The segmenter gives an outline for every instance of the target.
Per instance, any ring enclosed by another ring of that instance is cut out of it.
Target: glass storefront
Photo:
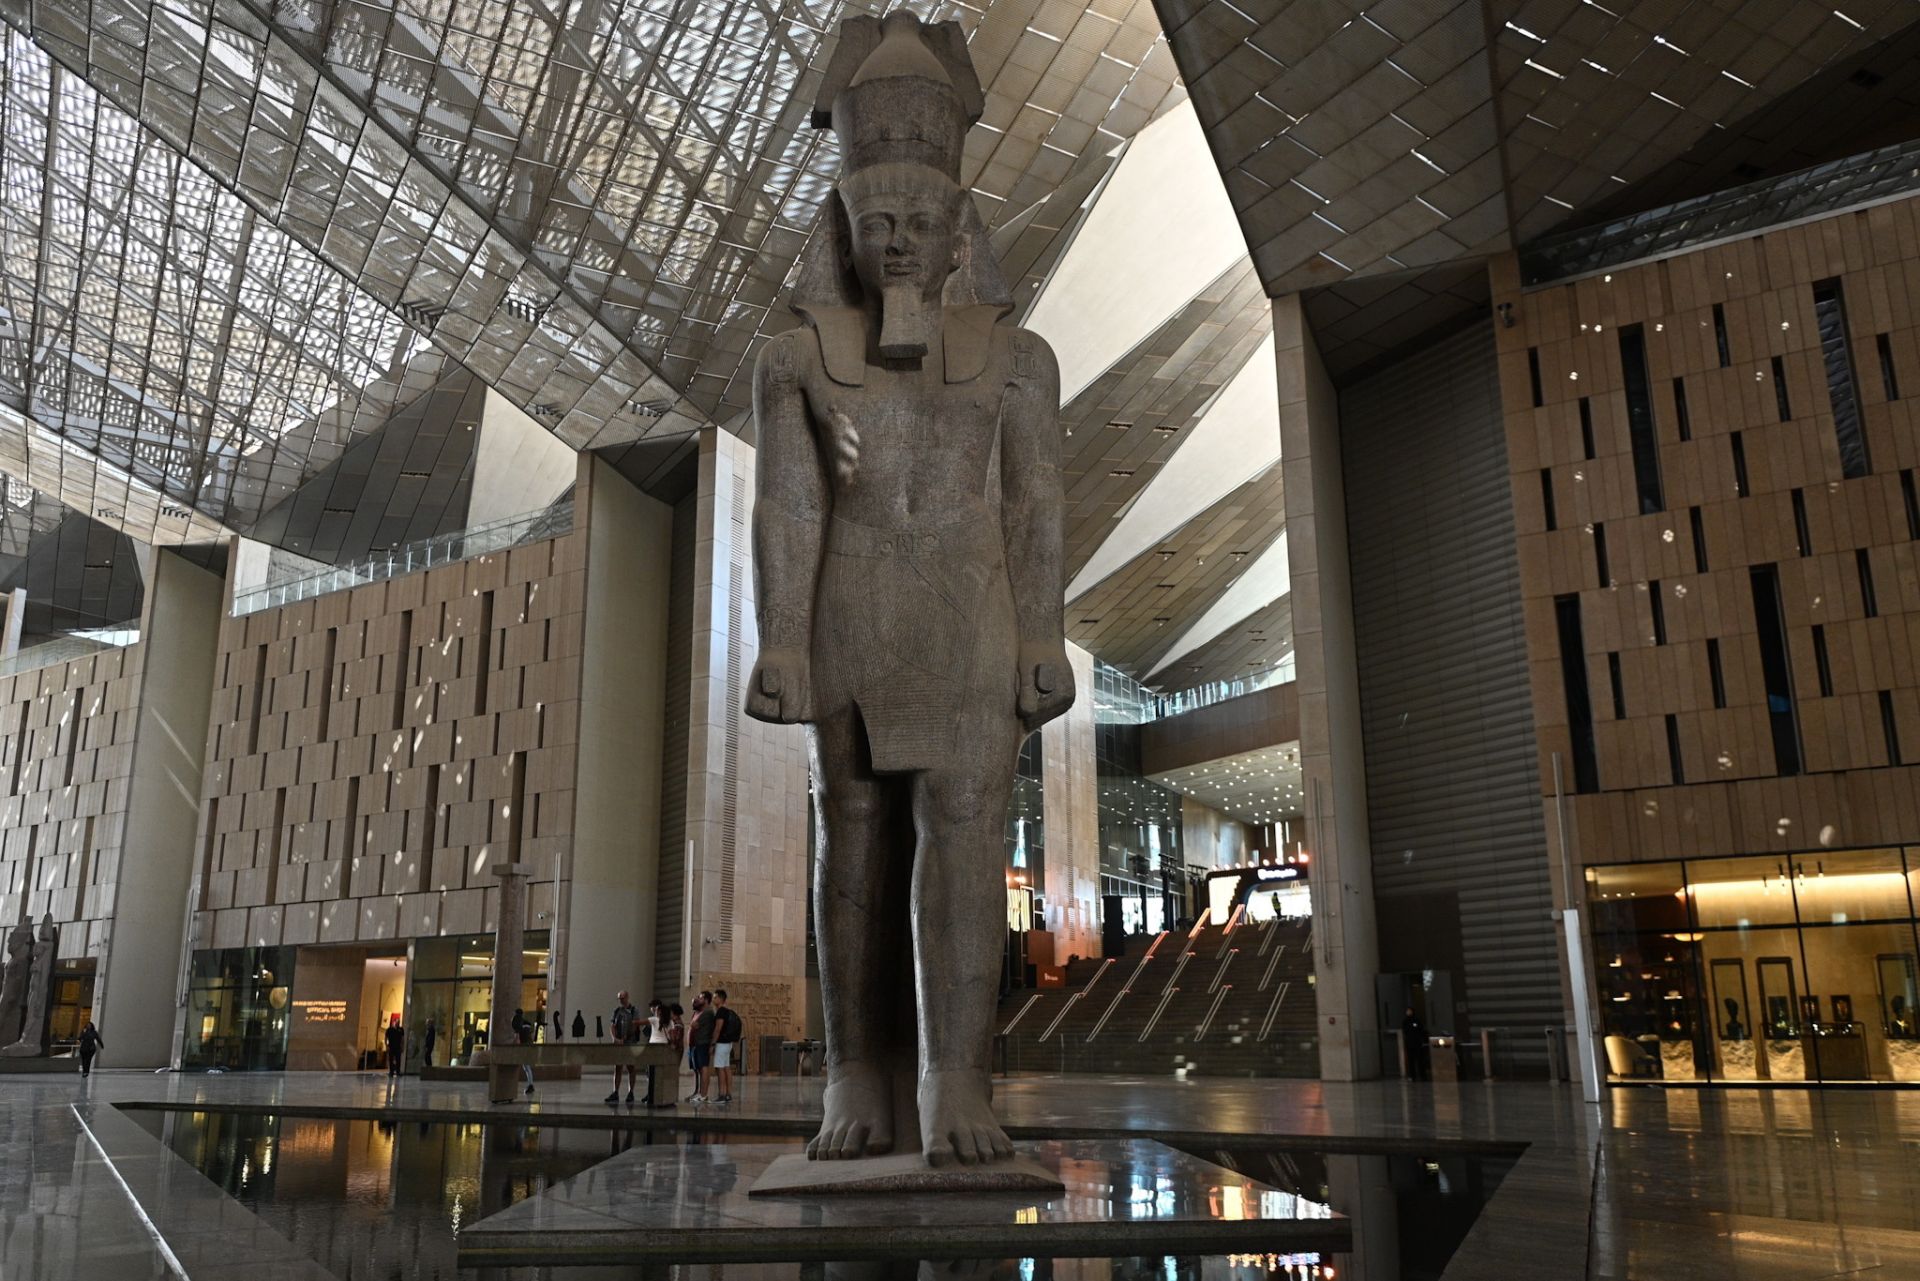
[[[271,947],[196,951],[191,965],[182,1066],[187,1069],[280,1070],[286,1068],[290,997],[296,947]]]
[[[1189,913],[1189,888],[1182,849],[1183,829],[1181,794],[1144,777],[1141,756],[1141,725],[1152,715],[1153,695],[1126,673],[1096,661],[1093,693],[1100,846],[1100,884],[1107,929],[1130,935],[1156,932],[1170,928]]]
[[[477,1046],[488,1043],[493,967],[493,935],[418,939],[412,952],[407,1069],[416,1072],[421,1065],[426,1023],[432,1019],[436,1029],[434,1066],[465,1066]],[[548,1005],[550,963],[549,932],[527,930],[523,943],[522,989],[518,1005],[529,1018],[542,1026],[542,1040],[553,1036]]]
[[[1616,1082],[1920,1082],[1920,945],[1914,909],[1920,846],[1599,866],[1586,870],[1596,986],[1609,1079]]]
[[[56,960],[52,980],[53,1001],[50,1016],[50,1034],[53,1052],[59,1053],[77,1046],[80,1031],[93,1017],[94,996],[97,962],[94,958]]]

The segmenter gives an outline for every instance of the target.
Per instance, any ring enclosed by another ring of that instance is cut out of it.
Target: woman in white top
[[[661,1001],[654,999],[649,1004],[646,1025],[649,1045],[669,1045],[670,1015]],[[642,1106],[650,1107],[663,1106],[655,1102],[655,1065],[648,1064],[649,1089]],[[664,1106],[674,1106],[671,1102]]]

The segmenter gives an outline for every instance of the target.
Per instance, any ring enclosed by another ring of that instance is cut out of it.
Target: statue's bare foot
[[[983,1071],[969,1069],[930,1072],[921,1078],[918,1090],[918,1105],[925,1157],[930,1165],[985,1163],[1014,1155],[1011,1143],[991,1110],[991,1084]]]
[[[824,1095],[824,1119],[818,1135],[807,1145],[807,1157],[819,1160],[847,1160],[890,1152],[894,1145],[892,1095],[889,1077],[878,1069],[864,1064],[843,1064],[835,1068]]]

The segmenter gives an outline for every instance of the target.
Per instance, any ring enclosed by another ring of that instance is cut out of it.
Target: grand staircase
[[[1005,1035],[1008,1070],[1230,1077],[1316,1077],[1319,1071],[1310,931],[1304,921],[1277,921],[1245,925],[1238,913],[1224,925],[1203,925],[1190,934],[1170,932],[1132,939],[1122,957],[1077,960],[1069,964],[1064,988],[1012,992],[1000,1005],[1000,1027]]]

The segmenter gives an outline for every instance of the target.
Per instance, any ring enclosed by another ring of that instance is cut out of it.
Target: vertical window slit
[[[1665,715],[1665,728],[1672,784],[1682,785],[1686,782],[1676,714]]]
[[[1537,408],[1544,406],[1544,395],[1538,347],[1529,347],[1528,352],[1529,373],[1533,406]]]
[[[1857,379],[1850,346],[1843,288],[1838,277],[1816,282],[1812,288],[1817,329],[1843,474],[1851,479],[1866,475],[1871,471],[1868,443],[1860,410]],[[1774,361],[1778,369],[1780,357]]]
[[[1730,434],[1730,444],[1736,491],[1736,495],[1743,498],[1749,496],[1750,490],[1746,457],[1742,432],[1735,431]]]
[[[1826,638],[1824,625],[1816,624],[1812,628],[1812,637],[1819,691],[1821,697],[1832,697],[1834,693],[1829,652]]]
[[[1791,420],[1792,415],[1783,358],[1779,356],[1775,356],[1770,359],[1774,390],[1776,394],[1778,420],[1784,423]]]
[[[1597,455],[1590,398],[1581,396],[1578,403],[1579,418],[1582,441],[1583,457],[1588,460],[1593,460]]]
[[[1683,442],[1692,440],[1689,410],[1683,378],[1675,377],[1672,381],[1678,438]]]
[[[1869,551],[1863,548],[1856,550],[1855,559],[1864,614],[1867,618],[1877,617],[1878,611]]]
[[[1712,310],[1719,367],[1725,368],[1731,365],[1729,341],[1726,324],[1724,304],[1715,303]]]
[[[1790,657],[1776,565],[1769,564],[1752,567],[1749,572],[1756,626],[1777,773],[1782,776],[1797,776],[1801,770],[1800,735],[1792,683]]]
[[[1724,672],[1719,642],[1715,639],[1708,639],[1707,644],[1707,651],[1713,706],[1717,709],[1725,709],[1727,705]]]
[[[1664,601],[1661,580],[1652,580],[1649,584],[1649,598],[1654,644],[1659,647],[1667,644],[1667,629],[1664,614]]]
[[[1697,572],[1704,573],[1709,572],[1709,559],[1703,523],[1702,509],[1698,506],[1694,506],[1689,509],[1690,528]]]
[[[1899,390],[1889,333],[1882,333],[1877,336],[1877,347],[1886,399],[1890,402],[1899,399]]]
[[[1643,515],[1662,511],[1665,507],[1656,424],[1654,416],[1643,326],[1635,324],[1620,329],[1619,343],[1628,416],[1629,441],[1640,511]]]
[[[1613,716],[1615,720],[1624,720],[1626,716],[1624,693],[1620,656],[1616,650],[1608,653],[1608,666],[1611,689]]]
[[[1592,530],[1598,585],[1603,589],[1610,588],[1612,584],[1604,523],[1596,522]]]
[[[1897,766],[1904,764],[1893,700],[1892,691],[1883,690],[1878,693],[1878,701],[1887,756],[1889,764]]]
[[[1800,556],[1807,557],[1812,553],[1810,532],[1803,489],[1796,488],[1790,492],[1797,550]]]
[[[1556,597],[1555,609],[1574,778],[1574,790],[1580,794],[1599,791],[1598,773],[1591,700],[1587,677],[1580,603],[1577,593]]]
[[[1546,531],[1557,530],[1557,512],[1551,470],[1547,468],[1541,468],[1539,475]]]

